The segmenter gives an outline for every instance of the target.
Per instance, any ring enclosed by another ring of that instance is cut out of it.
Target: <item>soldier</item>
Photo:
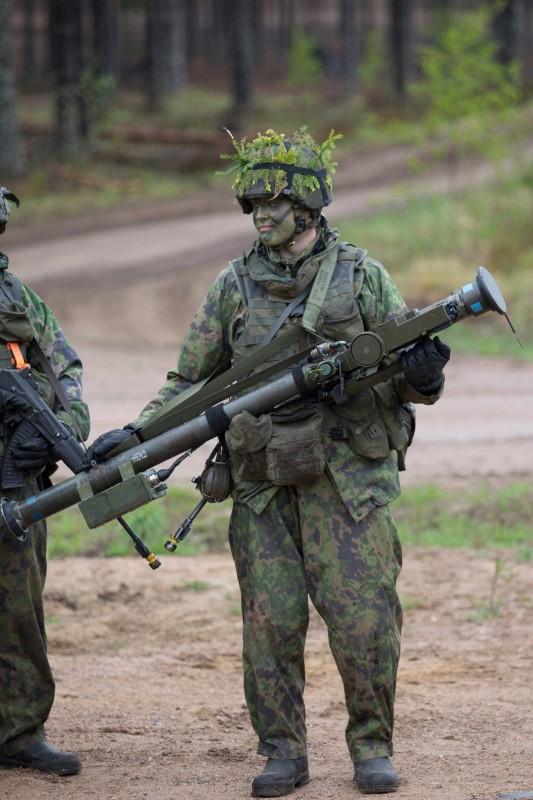
[[[44,727],[54,700],[54,682],[47,656],[46,640],[42,597],[46,571],[46,526],[44,521],[32,525],[32,535],[23,543],[7,533],[0,541],[0,768],[27,767],[61,775],[77,774],[82,767],[76,753],[59,751],[46,742]],[[8,258],[0,252],[0,368],[15,369],[30,365],[40,393],[65,425],[75,434],[76,427],[85,439],[89,432],[89,410],[81,398],[82,363],[65,337],[52,311],[31,289],[7,271]],[[2,489],[2,496],[18,499],[33,495],[50,484],[49,476],[55,467],[50,444],[37,432],[13,450],[15,464],[24,474],[26,483],[19,489]],[[2,452],[14,428],[21,421],[9,406],[9,397],[1,396]],[[5,187],[0,187],[0,234],[4,233],[10,212],[20,204],[17,197]],[[75,419],[58,403],[58,393],[65,398]]]
[[[400,646],[401,606],[394,586],[401,567],[401,547],[388,505],[400,494],[398,471],[415,425],[411,403],[434,404],[442,390],[449,349],[437,339],[426,338],[403,356],[403,374],[338,405],[313,398],[296,401],[258,419],[244,411],[233,419],[225,436],[232,462],[233,504],[229,535],[242,597],[245,695],[253,727],[259,739],[258,752],[268,758],[264,771],[253,780],[252,791],[258,797],[280,796],[309,781],[304,702],[304,647],[308,622],[308,596],[327,625],[331,649],[343,682],[348,713],[346,738],[360,791],[368,793],[393,792],[400,782],[391,761],[395,686]],[[126,429],[102,434],[90,451],[98,461],[172,397],[235,364],[294,326],[300,329],[299,350],[315,338],[349,341],[358,333],[402,314],[406,309],[400,293],[382,265],[357,246],[342,241],[321,212],[332,200],[334,133],[319,147],[304,127],[289,138],[270,130],[252,140],[235,141],[235,194],[244,213],[251,214],[258,236],[248,254],[231,262],[212,285],[185,338],[177,364],[157,396]],[[259,356],[255,368],[269,365]]]

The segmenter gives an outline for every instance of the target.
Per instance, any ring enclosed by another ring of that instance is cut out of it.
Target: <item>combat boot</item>
[[[75,753],[59,751],[44,741],[36,741],[28,744],[13,754],[4,754],[0,749],[0,768],[14,768],[21,767],[34,769],[63,776],[78,774],[81,770],[81,763],[79,758]]]
[[[269,759],[262,773],[255,778],[252,784],[252,796],[257,797],[278,797],[291,793],[297,787],[309,782],[308,761],[307,756],[294,759]]]
[[[374,794],[394,792],[399,784],[399,778],[397,773],[388,757],[377,757],[357,762],[355,766],[355,780],[360,791],[366,794]]]

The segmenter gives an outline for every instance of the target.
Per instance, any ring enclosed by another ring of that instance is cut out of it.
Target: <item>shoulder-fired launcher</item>
[[[140,442],[137,434],[133,434],[108,461],[78,474],[34,496],[18,501],[3,498],[0,502],[0,537],[11,533],[20,540],[25,539],[32,524],[78,503],[89,527],[94,528],[165,494],[168,471],[154,469],[155,465],[193,449],[216,436],[221,436],[234,416],[245,410],[256,415],[265,413],[290,400],[307,394],[333,403],[337,399],[341,382],[343,395],[354,396],[364,389],[388,379],[401,370],[399,359],[393,355],[413,344],[422,336],[439,332],[468,317],[478,317],[490,311],[507,316],[505,300],[494,278],[484,267],[480,267],[474,280],[443,299],[423,309],[411,311],[370,331],[361,332],[352,342],[321,342],[301,356],[303,360],[271,379],[265,384],[265,371],[256,373],[253,378],[231,383],[217,382],[217,391],[208,395],[208,401],[202,409],[192,400],[159,417],[159,428],[149,425],[139,433],[146,439]],[[251,388],[255,382],[260,388]]]

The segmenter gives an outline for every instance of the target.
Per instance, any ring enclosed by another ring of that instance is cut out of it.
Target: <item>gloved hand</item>
[[[33,472],[37,472],[44,467],[54,463],[55,459],[52,453],[53,445],[46,440],[43,435],[36,431],[31,438],[14,445],[12,452],[14,462],[17,468],[28,473]]]
[[[89,462],[95,461],[99,463],[104,462],[109,454],[113,449],[132,435],[138,429],[132,425],[128,425],[121,429],[114,429],[98,436],[88,449],[86,455]]]
[[[432,339],[426,335],[410,349],[401,354],[400,361],[406,379],[413,388],[423,394],[429,395],[438,392],[442,386],[443,376],[443,370],[450,357],[451,349],[436,336]]]
[[[7,425],[20,423],[31,410],[31,405],[26,398],[4,389],[0,389],[0,413],[2,418],[2,422]]]

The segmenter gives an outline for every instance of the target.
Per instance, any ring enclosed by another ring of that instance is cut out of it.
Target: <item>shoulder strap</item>
[[[326,255],[322,261],[316,276],[312,284],[311,292],[306,304],[302,325],[305,329],[316,334],[316,326],[331,280],[336,266],[339,250],[339,245],[335,245]]]
[[[52,367],[39,342],[34,338],[31,343],[37,354],[41,366],[59,402],[68,415],[78,438],[81,444],[84,440],[81,429],[72,408],[72,405],[58,379],[53,371]]]
[[[236,282],[237,287],[245,308],[247,308],[249,304],[249,299],[244,280],[240,272],[240,268],[242,267],[243,263],[242,259],[235,259],[229,262],[229,265]]]

